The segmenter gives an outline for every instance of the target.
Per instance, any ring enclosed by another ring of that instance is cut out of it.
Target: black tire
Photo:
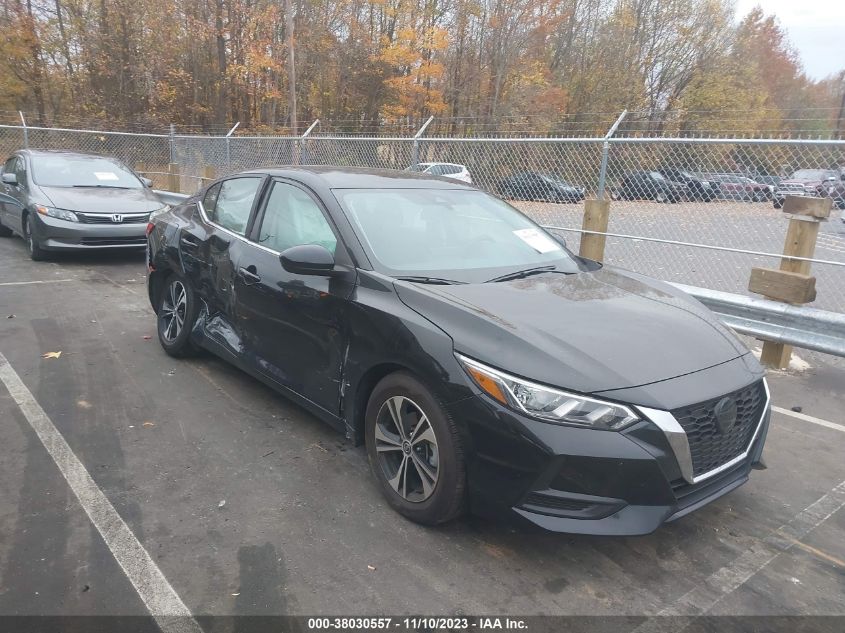
[[[157,330],[160,343],[165,352],[171,356],[181,358],[194,355],[199,351],[190,340],[190,333],[195,323],[199,308],[199,302],[191,285],[186,278],[176,272],[168,276],[163,285],[158,300],[157,311]],[[184,305],[182,301],[182,292],[184,292]]]
[[[410,520],[427,525],[443,524],[459,516],[464,508],[466,481],[464,454],[461,439],[456,425],[447,415],[433,394],[415,377],[405,372],[396,372],[385,377],[377,384],[369,398],[365,416],[365,436],[370,468],[390,506]],[[390,408],[398,402],[407,431],[404,436],[400,435]],[[424,472],[431,472],[433,468],[437,478],[425,477],[429,490],[423,484]],[[429,428],[435,439],[434,447],[425,438]],[[415,411],[421,411],[428,420],[428,430],[420,415]],[[397,489],[390,484],[391,480],[396,482]],[[406,468],[403,480],[402,469],[404,464]]]
[[[28,250],[30,257],[33,261],[46,261],[49,257],[49,252],[43,249],[36,237],[32,234],[30,221],[30,217],[28,214],[23,217],[23,234],[24,239],[27,244]]]
[[[775,198],[774,200],[773,198],[773,208],[776,209],[781,209],[783,205],[783,201],[784,200]]]

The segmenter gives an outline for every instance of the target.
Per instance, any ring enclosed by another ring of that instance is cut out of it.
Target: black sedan
[[[671,182],[684,184],[689,198],[693,200],[698,200],[709,202],[717,198],[720,192],[718,181],[707,179],[682,169],[670,168],[662,168],[658,172]]]
[[[42,150],[20,150],[8,158],[3,165],[0,187],[0,236],[8,237],[16,233],[26,240],[32,260],[46,259],[52,251],[128,248],[143,249],[146,243],[144,231],[151,213],[167,208],[150,188],[151,182],[140,177],[118,160],[105,156]]]
[[[761,456],[769,420],[769,397],[762,370],[749,351],[700,304],[667,284],[575,256],[560,241],[503,201],[460,183],[400,172],[321,167],[254,170],[228,177],[152,220],[148,228],[148,289],[164,351],[178,357],[209,349],[297,402],[354,440],[366,444],[371,470],[389,504],[410,519],[427,524],[442,524],[468,509],[478,513],[506,512],[553,531],[617,534],[645,534],[742,485]]]
[[[503,197],[509,199],[532,200],[540,200],[558,203],[563,202],[578,202],[585,199],[585,188],[573,185],[557,176],[532,172],[526,172],[513,175],[503,180],[498,187]]]
[[[660,203],[670,202],[674,203],[679,202],[687,196],[687,189],[684,183],[670,180],[658,171],[639,171],[626,174],[623,178],[618,189],[612,193],[614,198],[624,200],[653,200]]]

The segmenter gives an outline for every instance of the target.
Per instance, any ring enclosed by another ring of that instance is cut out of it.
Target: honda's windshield
[[[144,185],[132,172],[115,160],[104,157],[66,155],[58,154],[56,155],[35,155],[32,159],[33,180],[40,186],[55,187],[89,187],[141,189]]]

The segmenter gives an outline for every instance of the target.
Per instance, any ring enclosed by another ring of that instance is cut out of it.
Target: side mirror
[[[280,254],[280,261],[284,270],[291,273],[305,275],[318,275],[329,276],[334,270],[335,262],[333,254],[322,246],[313,244],[295,246],[287,249]]]
[[[2,173],[2,183],[12,185],[17,185],[18,181],[15,173]]]
[[[152,188],[153,182],[151,179],[144,177],[140,177],[140,179],[143,185],[148,188]]]

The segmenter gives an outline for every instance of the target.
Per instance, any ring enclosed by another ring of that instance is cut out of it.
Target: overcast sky
[[[738,21],[742,19],[755,5],[760,5],[766,14],[776,14],[788,34],[791,42],[799,52],[806,72],[812,79],[821,79],[845,68],[845,0],[736,0]]]

